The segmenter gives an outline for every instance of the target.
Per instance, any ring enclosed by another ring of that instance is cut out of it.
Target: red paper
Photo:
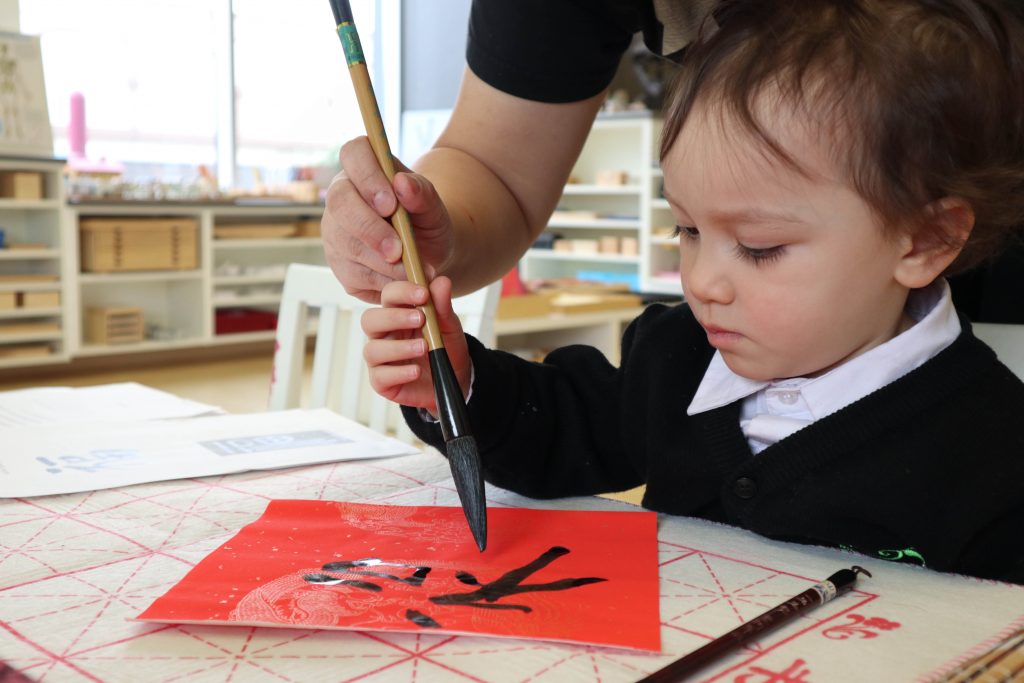
[[[478,552],[459,507],[389,506],[322,501],[273,500],[262,516],[200,562],[192,571],[137,618],[147,621],[492,635],[587,643],[660,651],[656,515],[650,512],[565,511],[497,508],[488,510],[489,544],[485,553]]]

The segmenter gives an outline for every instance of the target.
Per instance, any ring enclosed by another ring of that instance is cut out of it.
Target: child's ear
[[[911,234],[906,234],[899,238],[905,250],[897,265],[896,280],[907,288],[920,288],[928,285],[943,273],[959,254],[974,226],[975,217],[972,208],[965,200],[954,197],[944,197],[925,206],[923,223]]]

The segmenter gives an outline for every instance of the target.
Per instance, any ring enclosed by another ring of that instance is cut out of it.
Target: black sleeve
[[[1024,527],[1024,505],[1019,505],[980,531],[966,550],[953,570],[964,574],[1024,585],[1024,545],[1019,541]]]
[[[484,348],[478,341],[468,336],[475,377],[468,413],[482,458],[485,478],[491,483],[534,498],[551,498],[626,490],[644,482],[644,467],[638,450],[624,448],[624,420],[629,419],[622,395],[622,374],[596,347],[570,346],[555,350],[541,363],[530,363],[511,354]],[[439,425],[424,423],[413,408],[402,407],[407,423],[417,436],[444,452]],[[629,355],[638,322],[634,321],[623,338],[623,366]]]
[[[610,84],[621,58],[641,24],[641,3],[610,0],[473,0],[470,16],[467,49],[467,61],[470,69],[485,82],[507,93],[526,99],[553,103],[578,101],[596,95]]]

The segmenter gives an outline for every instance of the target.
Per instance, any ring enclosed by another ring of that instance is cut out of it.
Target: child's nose
[[[698,301],[703,304],[728,304],[733,300],[735,292],[721,258],[712,253],[706,248],[697,247],[681,259],[681,271],[684,296]]]

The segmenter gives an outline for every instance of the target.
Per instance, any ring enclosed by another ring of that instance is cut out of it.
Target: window
[[[246,179],[249,168],[282,169],[315,165],[336,165],[339,144],[363,132],[363,126],[329,4],[326,0],[283,3],[279,0],[234,0],[235,23],[234,46],[237,117],[237,160],[240,178]],[[375,21],[373,2],[352,2],[360,37],[372,74]],[[270,177],[265,182],[276,183],[290,179]]]
[[[258,167],[265,182],[285,182],[296,166],[336,165],[338,145],[363,130],[327,0],[145,0],[21,0],[21,32],[41,35],[48,104],[57,156],[69,155],[68,131],[71,93],[81,92],[85,99],[88,158],[124,162],[129,178],[173,182],[194,178],[197,165],[217,166],[218,134],[237,141],[238,185],[244,186]],[[352,6],[372,71],[376,0],[354,0]],[[230,71],[223,66],[231,48],[234,56],[235,131],[225,130],[223,111],[230,100]],[[234,6],[234,46],[225,17]]]

